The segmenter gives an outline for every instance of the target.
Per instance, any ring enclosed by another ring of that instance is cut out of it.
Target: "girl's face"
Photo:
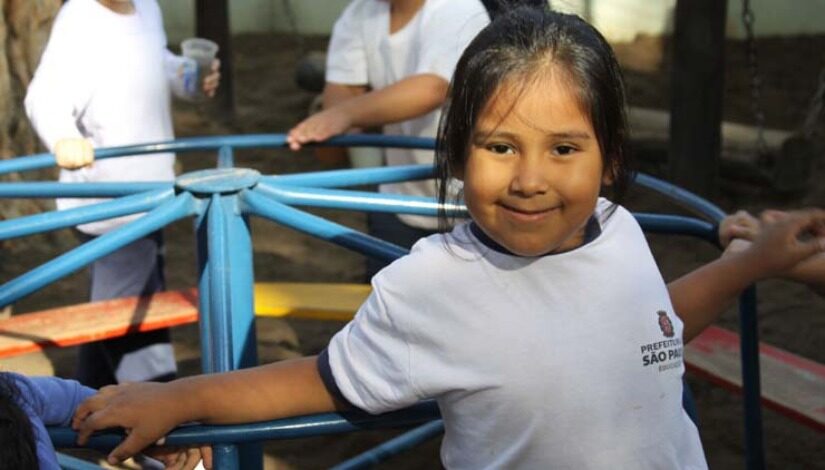
[[[535,256],[574,249],[583,243],[585,224],[594,211],[603,181],[608,182],[599,145],[591,121],[581,107],[575,90],[561,73],[551,73],[522,89],[519,80],[504,82],[481,112],[470,142],[470,151],[463,173],[465,201],[473,218],[486,234],[510,251],[520,256]]]

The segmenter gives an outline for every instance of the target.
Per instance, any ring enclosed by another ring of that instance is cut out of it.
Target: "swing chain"
[[[825,106],[825,65],[819,75],[817,89],[811,100],[802,128],[802,133],[805,137],[809,138],[813,137],[816,131],[817,123]]]
[[[751,109],[757,129],[757,140],[758,152],[760,156],[764,156],[768,155],[767,144],[765,138],[765,115],[761,105],[761,94],[762,78],[759,71],[758,54],[755,38],[754,28],[755,16],[749,0],[742,0],[742,21],[746,32],[745,41],[746,51],[750,80],[751,102]]]

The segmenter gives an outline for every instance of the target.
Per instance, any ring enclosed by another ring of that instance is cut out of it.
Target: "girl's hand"
[[[781,275],[800,263],[815,255],[825,251],[825,211],[818,209],[808,209],[790,212],[769,211],[763,214],[763,221],[751,235],[752,244],[744,249],[741,254],[750,258],[758,278],[762,278]],[[745,228],[749,221],[741,226],[743,235],[751,229]]]
[[[204,77],[202,87],[203,87],[203,91],[209,98],[214,97],[216,93],[220,83],[220,63],[219,59],[214,59],[211,65],[211,72]]]
[[[126,428],[128,435],[109,455],[107,459],[110,464],[116,464],[138,453],[143,449],[155,443],[177,425],[189,421],[182,415],[186,400],[181,400],[179,395],[174,394],[174,385],[146,382],[103,387],[97,394],[84,401],[76,410],[72,422],[72,428],[78,431],[78,444],[84,445],[94,431],[118,427]]]
[[[287,136],[287,142],[291,150],[295,151],[299,150],[305,144],[311,142],[317,142],[326,140],[333,136],[345,133],[351,129],[352,125],[352,121],[348,113],[347,113],[339,107],[333,107],[322,111],[309,117],[290,130]]]
[[[92,144],[88,139],[82,138],[64,138],[55,143],[54,153],[58,166],[65,169],[76,169],[91,165],[94,160],[94,150]]]
[[[184,448],[178,447],[158,447],[148,449],[145,454],[161,462],[167,470],[194,470],[202,460],[204,469],[212,469],[212,450],[210,446],[197,447]]]

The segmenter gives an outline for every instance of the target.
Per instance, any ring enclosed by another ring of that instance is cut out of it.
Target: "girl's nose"
[[[514,193],[526,196],[530,196],[546,192],[549,188],[548,174],[549,170],[544,158],[521,158],[516,166],[511,183],[511,189]]]

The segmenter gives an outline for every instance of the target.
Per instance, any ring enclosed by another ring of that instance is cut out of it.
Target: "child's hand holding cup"
[[[214,96],[219,84],[220,76],[219,69],[220,63],[216,56],[219,47],[215,42],[201,38],[188,38],[181,43],[182,54],[185,60],[183,67],[183,87],[185,92],[192,100],[197,101]]]

